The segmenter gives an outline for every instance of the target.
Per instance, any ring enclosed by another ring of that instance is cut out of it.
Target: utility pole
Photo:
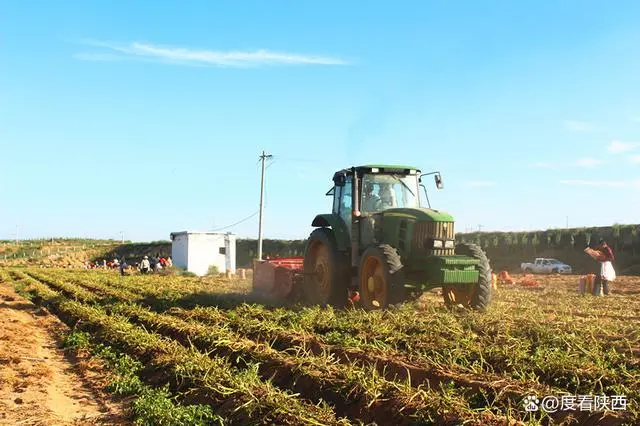
[[[566,229],[570,228],[569,227],[569,218],[570,217],[566,216]]]
[[[122,244],[124,244],[124,231],[120,231]]]
[[[272,158],[272,155],[267,154],[263,151],[259,158],[262,162],[261,181],[260,204],[259,225],[258,248],[258,260],[262,260],[263,221],[264,203],[265,176],[265,160]]]
[[[478,231],[481,232],[482,232],[482,227],[484,226],[480,224],[479,226],[478,224]]]
[[[19,225],[16,225],[16,244],[20,243],[19,242]]]

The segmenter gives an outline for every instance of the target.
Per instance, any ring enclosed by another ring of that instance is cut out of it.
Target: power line
[[[271,155],[265,155],[265,162],[269,164],[269,165],[275,162],[275,156]],[[256,166],[260,167],[263,160],[262,161],[262,156],[259,156],[259,157],[256,163]],[[279,160],[282,157],[278,157]]]
[[[227,229],[233,227],[242,223],[254,217],[260,213],[260,211],[256,211],[256,212],[249,216],[244,218],[237,222],[227,226],[215,229],[214,229],[210,232],[215,232],[221,230]]]
[[[266,166],[265,169],[266,170],[273,165],[276,161],[277,160],[270,160]],[[262,164],[260,164],[262,160],[259,159],[256,165],[256,168],[259,169],[260,169],[261,165]],[[269,160],[268,158],[267,160]]]
[[[260,210],[232,224],[227,226],[214,229],[210,232],[214,232],[231,228],[245,222],[259,214],[260,214]],[[265,170],[275,163],[275,160],[272,160],[273,156],[269,155],[266,155],[263,153],[265,161],[266,160],[271,160],[270,162],[265,168]],[[265,187],[263,191],[263,206],[266,206],[267,202],[267,192]],[[261,155],[256,164],[259,166],[263,159]]]

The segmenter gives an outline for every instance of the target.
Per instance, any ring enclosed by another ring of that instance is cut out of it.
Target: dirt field
[[[142,421],[163,418],[163,424],[297,424],[348,425],[362,424],[427,425],[631,425],[640,423],[640,278],[619,276],[610,297],[577,295],[578,276],[535,276],[538,286],[514,275],[517,283],[500,285],[487,313],[446,309],[438,289],[426,294],[419,300],[387,311],[364,312],[357,309],[337,310],[314,307],[275,307],[251,299],[249,282],[169,276],[120,276],[114,271],[85,271],[28,269],[0,269],[2,331],[2,372],[1,404],[6,407],[6,424],[14,424],[19,419],[31,424],[63,424],[89,417],[88,424],[109,420],[115,423],[126,410],[95,390],[105,388],[105,376],[87,377],[87,361],[67,362],[51,336],[63,326],[51,316],[41,316],[39,310],[13,293],[12,286],[75,328],[72,336],[87,353],[107,344],[126,379],[118,381],[120,392],[131,396],[132,411]],[[523,403],[528,396],[567,398],[572,407],[548,412],[524,410]],[[580,408],[576,401],[592,396],[604,403]],[[166,394],[152,393],[166,385]]]
[[[55,316],[49,314],[29,301],[19,296],[8,286],[0,284],[0,425],[56,425],[131,424],[125,420],[126,404],[114,402],[99,389],[104,377],[88,359],[70,359],[59,347],[57,337],[65,327]]]

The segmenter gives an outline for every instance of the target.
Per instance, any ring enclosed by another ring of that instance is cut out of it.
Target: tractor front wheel
[[[332,230],[325,228],[320,228],[313,231],[309,237],[304,259],[304,279],[303,292],[307,302],[314,305],[331,305],[335,307],[342,307],[346,304],[348,297],[347,285],[345,277],[345,269],[346,263],[343,257],[339,252]]]
[[[405,292],[404,289],[404,272],[400,257],[395,249],[387,244],[367,248],[362,256],[359,271],[359,279],[360,299],[364,308],[368,310],[381,309],[404,301]]]
[[[473,244],[459,244],[456,248],[456,254],[473,257],[480,261],[476,268],[479,273],[479,281],[474,285],[469,285],[468,288],[460,288],[463,286],[451,285],[447,285],[443,286],[443,296],[446,305],[461,305],[466,308],[484,310],[490,303],[492,295],[492,274],[488,258],[480,246]]]

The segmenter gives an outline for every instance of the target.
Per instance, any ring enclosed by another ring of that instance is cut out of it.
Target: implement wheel
[[[443,286],[443,296],[446,305],[461,305],[466,308],[470,308],[480,310],[484,310],[489,305],[492,295],[492,273],[488,259],[485,253],[478,245],[472,244],[459,244],[456,248],[456,254],[474,257],[481,262],[475,267],[479,272],[479,280],[476,284],[466,285],[464,288],[463,285],[447,285]]]
[[[360,300],[365,309],[370,310],[387,308],[388,306],[403,302],[405,293],[404,288],[404,272],[400,257],[395,249],[387,244],[367,248],[362,256],[359,271],[359,278]]]
[[[343,256],[338,251],[332,230],[327,228],[320,228],[313,231],[308,240],[304,261],[304,281],[303,290],[306,302],[316,305],[331,305],[335,307],[344,307],[348,298],[347,286],[344,278],[346,263]]]

